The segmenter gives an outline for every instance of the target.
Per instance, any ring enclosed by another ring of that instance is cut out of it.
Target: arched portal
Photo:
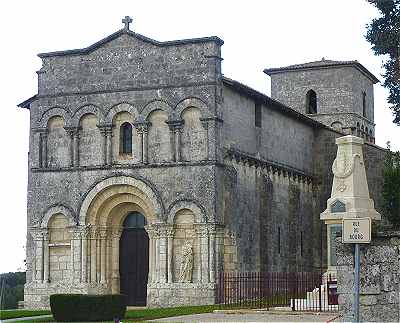
[[[83,261],[79,266],[81,270],[81,281],[90,283],[92,293],[125,293],[128,297],[128,305],[146,305],[147,285],[155,275],[155,267],[156,247],[152,233],[157,225],[164,225],[163,217],[164,209],[158,193],[152,186],[141,180],[126,176],[117,176],[103,180],[89,191],[82,204],[79,217],[79,225],[87,230],[87,239],[82,239],[81,246],[82,254],[77,257]]]
[[[127,296],[127,304],[133,306],[146,306],[147,287],[149,267],[149,238],[145,228],[147,222],[145,216],[139,212],[134,211],[127,214],[123,223],[123,229],[119,244],[120,250],[119,264],[120,280],[120,292]]]

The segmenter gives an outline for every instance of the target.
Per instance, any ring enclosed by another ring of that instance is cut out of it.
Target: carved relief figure
[[[179,278],[179,282],[191,282],[192,280],[193,264],[193,247],[191,242],[190,241],[186,241],[182,248],[182,258],[180,268]]]

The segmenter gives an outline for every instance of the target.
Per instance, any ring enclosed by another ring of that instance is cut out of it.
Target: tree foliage
[[[388,143],[388,152],[385,161],[383,171],[383,177],[384,181],[383,188],[384,211],[388,219],[394,227],[399,228],[400,226],[400,152],[390,152],[390,146]]]
[[[400,125],[400,0],[366,0],[375,6],[380,11],[380,17],[373,19],[371,23],[367,27],[366,40],[372,44],[372,49],[375,55],[386,55],[386,58],[383,64],[385,71],[383,75],[384,81],[383,86],[389,90],[388,102],[393,113],[394,117],[393,123]]]
[[[18,301],[23,300],[23,295],[24,285],[26,280],[26,276],[25,272],[9,272],[11,273],[0,274],[0,309],[13,309],[17,308]]]

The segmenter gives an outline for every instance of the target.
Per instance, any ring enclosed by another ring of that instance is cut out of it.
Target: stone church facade
[[[358,62],[323,61],[264,71],[272,77],[272,98],[221,75],[221,39],[215,37],[159,42],[133,32],[129,28],[129,19],[124,19],[125,28],[84,49],[38,54],[44,63],[38,73],[38,94],[18,105],[30,110],[30,143],[28,197],[27,268],[24,302],[27,308],[48,306],[49,295],[55,293],[77,293],[100,294],[125,292],[131,305],[159,306],[214,303],[218,276],[221,271],[286,271],[311,270],[323,266],[326,257],[325,230],[319,219],[330,193],[332,178],[330,167],[336,153],[335,138],[349,132],[365,138],[365,157],[371,194],[379,208],[380,166],[385,151],[374,145],[373,88],[376,78]]]

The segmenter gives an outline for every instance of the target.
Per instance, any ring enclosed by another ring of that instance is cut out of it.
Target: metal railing
[[[219,276],[216,300],[217,304],[221,304],[226,308],[264,308],[268,309],[272,307],[287,307],[294,311],[338,311],[336,288],[337,286],[336,277],[329,275],[313,272],[296,272],[292,273],[284,272],[221,272]]]

